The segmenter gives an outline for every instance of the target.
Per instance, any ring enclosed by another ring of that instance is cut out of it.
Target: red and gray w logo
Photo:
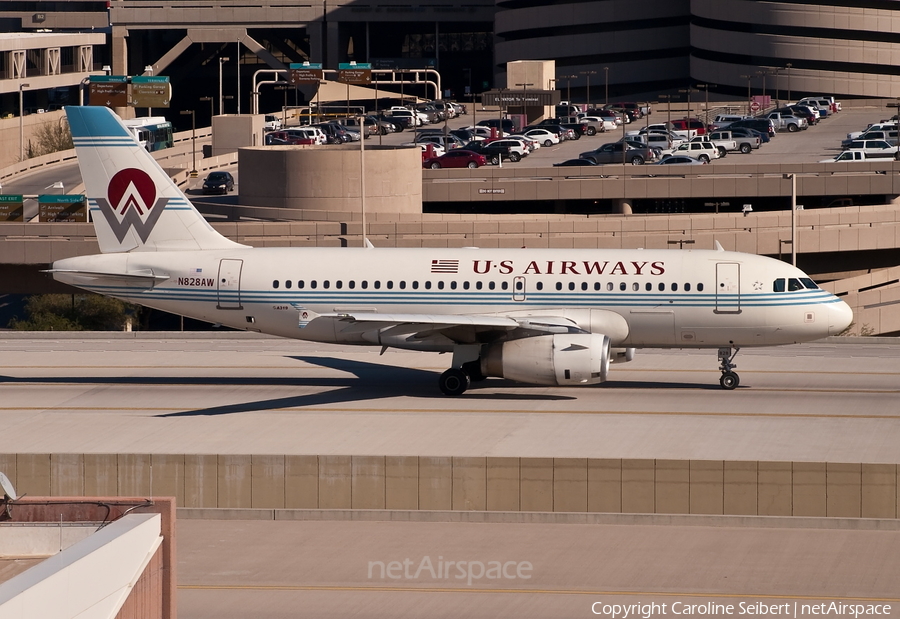
[[[123,241],[130,227],[134,229],[141,241],[145,243],[169,200],[164,197],[156,198],[156,186],[148,174],[141,169],[127,168],[116,173],[109,182],[107,193],[108,200],[103,198],[96,198],[97,204],[119,242]]]

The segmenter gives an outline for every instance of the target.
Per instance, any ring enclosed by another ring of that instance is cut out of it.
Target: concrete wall
[[[260,148],[242,148],[239,152],[240,201],[244,204],[304,210],[360,211],[360,144],[325,146],[271,146]],[[366,212],[379,212],[420,214],[422,210],[422,170],[420,149],[416,147],[382,147],[366,145],[365,151],[378,150],[374,156],[365,156]]]
[[[0,454],[0,469],[8,475],[19,492],[31,495],[70,496],[174,496],[180,508],[348,509],[587,512],[898,518],[898,464],[588,459],[564,458],[490,458],[363,456],[100,454]]]

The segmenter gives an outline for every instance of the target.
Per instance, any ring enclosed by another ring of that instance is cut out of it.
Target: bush
[[[28,158],[36,157],[74,148],[70,129],[65,119],[61,118],[57,121],[49,121],[44,123],[37,128],[29,141],[26,156]]]
[[[49,331],[80,331],[85,330],[100,331],[123,330],[129,315],[136,312],[136,306],[112,298],[91,294],[68,295],[64,294],[49,294],[30,296],[25,304],[26,320],[14,318],[9,322],[9,327],[16,330]]]

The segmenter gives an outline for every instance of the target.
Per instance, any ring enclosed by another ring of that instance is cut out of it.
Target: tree
[[[123,330],[130,315],[138,311],[135,306],[116,299],[93,294],[49,294],[30,296],[25,304],[26,320],[14,318],[10,321],[9,327],[16,330],[53,331],[76,331],[89,330],[100,331]]]
[[[27,151],[27,158],[36,157],[74,148],[70,130],[68,125],[64,118],[60,118],[57,122],[49,121],[42,124],[36,129],[31,140],[29,140]]]

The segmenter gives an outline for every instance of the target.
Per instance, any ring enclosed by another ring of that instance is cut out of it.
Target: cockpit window
[[[773,286],[773,292],[785,292],[785,286],[786,280],[783,278],[779,278],[774,281]]]
[[[800,281],[795,278],[790,278],[788,281],[788,287],[789,291],[794,291],[803,290],[804,288]]]
[[[819,288],[815,282],[809,278],[800,278],[800,280],[807,289],[815,290]]]

